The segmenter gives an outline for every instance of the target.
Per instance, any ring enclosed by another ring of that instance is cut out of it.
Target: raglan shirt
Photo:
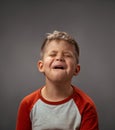
[[[74,90],[73,94],[67,98],[61,101],[57,102],[52,102],[48,101],[42,97],[41,92],[41,88],[30,94],[24,98],[21,102],[19,107],[17,119],[16,130],[99,130],[98,125],[98,118],[95,106],[93,102],[90,97],[85,94],[84,92],[77,88],[78,87],[73,86],[73,90]]]

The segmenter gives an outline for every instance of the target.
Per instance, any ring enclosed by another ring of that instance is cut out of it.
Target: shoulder
[[[87,111],[91,110],[96,111],[95,103],[94,102],[91,98],[90,96],[89,96],[84,92],[77,87],[74,86],[73,89],[74,87],[74,97],[73,98],[75,103],[78,107],[81,113],[85,111]]]
[[[21,106],[24,107],[31,109],[36,102],[40,99],[40,94],[41,88],[29,94],[22,99],[20,103],[20,108]]]
[[[90,96],[88,95],[83,91],[77,87],[75,86],[73,86],[75,94],[75,98],[76,97],[81,100],[85,102],[90,102],[88,103],[94,104],[94,103]]]

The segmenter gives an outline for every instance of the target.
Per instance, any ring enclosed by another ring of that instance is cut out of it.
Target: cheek
[[[71,67],[75,67],[76,65],[76,60],[74,59],[71,60],[70,61],[69,59],[68,64],[70,64]]]
[[[72,61],[68,63],[69,65],[69,69],[74,73],[76,70],[76,62],[74,61]]]
[[[51,65],[52,61],[53,60],[49,57],[48,57],[44,59],[44,66],[47,67]]]

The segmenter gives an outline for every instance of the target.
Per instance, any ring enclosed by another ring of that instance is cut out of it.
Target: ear
[[[40,72],[44,72],[43,61],[41,60],[40,59],[37,63],[37,67]]]
[[[74,74],[74,76],[77,76],[79,74],[80,70],[80,64],[77,64],[76,67]]]

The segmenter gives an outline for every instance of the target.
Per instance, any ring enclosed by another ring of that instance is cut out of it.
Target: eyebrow
[[[53,50],[48,53],[57,53],[58,51]]]
[[[61,53],[64,53],[73,55],[74,53],[71,51],[66,50]],[[58,53],[58,51],[54,50],[53,50],[48,53]]]

